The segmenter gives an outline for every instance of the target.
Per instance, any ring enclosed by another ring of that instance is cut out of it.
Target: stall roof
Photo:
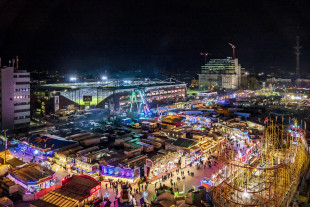
[[[52,150],[59,149],[70,146],[71,145],[76,145],[78,142],[66,139],[58,136],[52,135],[50,135],[36,134],[27,139],[28,143],[29,143],[41,149],[46,149],[50,148]]]
[[[43,166],[36,164],[35,164],[32,163],[25,166],[12,171],[10,174],[13,177],[17,179],[22,181],[22,182],[26,183],[30,181],[38,181],[51,176],[54,175],[54,171],[51,170]]]
[[[17,167],[25,164],[25,162],[24,162],[19,159],[14,157],[15,158],[13,158],[9,160],[7,160],[7,164],[9,164],[14,168],[16,168]]]
[[[190,148],[196,144],[197,142],[193,140],[182,138],[178,138],[173,144],[173,145],[182,147],[186,148]]]
[[[61,188],[55,190],[54,192],[73,199],[81,201],[87,197],[89,197],[91,189],[92,189],[97,186],[101,183],[92,178],[88,176],[84,175],[73,175],[68,182],[69,183],[64,184]]]
[[[45,194],[47,195],[43,197],[40,199],[36,200],[30,204],[33,206],[40,207],[57,207],[59,206],[48,202],[44,200],[41,200],[45,197],[51,196],[51,194]],[[54,201],[55,199],[57,197],[53,198]]]
[[[39,199],[31,203],[33,205],[31,206],[46,207],[73,207],[78,205],[83,200],[91,195],[90,193],[91,189],[92,189],[97,186],[101,183],[92,178],[88,176],[84,175],[74,175],[71,177],[67,179],[69,179],[67,183],[65,184],[60,188],[50,192]]]

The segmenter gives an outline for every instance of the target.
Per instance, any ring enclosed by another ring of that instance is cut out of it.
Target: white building
[[[1,72],[1,95],[0,93],[1,101],[1,129],[13,129],[24,128],[30,125],[30,73],[24,70],[18,70],[13,67],[2,67],[2,69],[0,64]]]
[[[245,73],[245,69],[241,67],[242,66],[238,63],[238,59],[236,58],[234,59],[229,57],[225,59],[210,59],[210,61],[206,64],[201,67],[201,74],[199,74],[199,85],[200,89],[237,89],[240,87],[241,81],[241,77],[246,74]]]

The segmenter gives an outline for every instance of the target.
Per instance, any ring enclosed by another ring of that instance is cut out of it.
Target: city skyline
[[[308,26],[310,18],[306,1],[285,1],[281,2],[257,1],[212,2],[202,1],[138,2],[127,1],[122,3],[105,1],[99,2],[74,2],[69,1],[35,2],[0,1],[0,42],[2,65],[8,65],[8,59],[18,55],[21,60],[20,65],[28,70],[73,71],[107,70],[107,72],[140,70],[144,72],[158,73],[163,72],[182,72],[188,70],[199,72],[200,66],[204,64],[204,58],[199,52],[211,53],[207,58],[225,58],[233,55],[229,42],[236,44],[236,56],[247,70],[252,69],[256,72],[267,71],[271,68],[278,68],[291,72],[295,72],[296,58],[294,48],[296,41],[296,35],[300,36],[301,51],[300,60],[301,72],[308,72],[310,53],[308,45],[310,41],[310,32]]]

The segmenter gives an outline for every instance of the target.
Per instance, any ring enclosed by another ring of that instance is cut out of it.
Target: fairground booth
[[[100,192],[101,187],[101,183],[97,181],[93,178],[86,175],[73,175],[73,176],[62,179],[62,187],[50,192],[39,199],[31,203],[31,207],[53,206],[55,207],[59,206],[60,207],[69,207],[84,206],[88,203],[95,200],[99,197],[101,197]]]
[[[213,186],[214,185],[214,181],[213,183],[212,180],[205,178],[203,180],[202,179],[200,183],[202,187],[203,185],[206,189],[206,191],[209,191],[209,188]]]
[[[31,136],[19,141],[18,142],[18,148],[17,150],[21,152],[19,153],[24,153],[29,155],[43,159],[45,158],[53,155],[55,151],[62,150],[68,148],[75,147],[73,146],[78,146],[78,142],[70,140],[65,139],[54,135],[49,135],[37,134],[32,136]]]
[[[14,170],[10,173],[9,173],[7,177],[25,189],[25,192],[30,194],[33,193],[40,192],[38,191],[44,190],[53,186],[56,184],[55,173],[55,172],[43,166],[36,164],[32,164],[32,163],[27,165],[20,168]]]
[[[146,176],[148,180],[155,180],[160,178],[164,175],[177,169],[180,159],[182,155],[182,151],[174,151],[176,152],[169,151],[165,151],[163,152],[153,156],[146,160],[145,169],[145,176]]]
[[[236,128],[232,129],[232,135],[239,139],[249,141],[249,135],[247,130],[245,129]]]
[[[134,169],[125,167],[122,167],[110,165],[101,165],[101,170],[102,168],[101,175],[105,177],[103,178],[106,180],[113,180],[117,181],[117,180],[130,183],[137,183],[140,179],[140,169],[139,167]]]
[[[200,126],[200,128],[211,128],[212,126],[212,122],[211,118],[202,116],[203,115],[196,115],[198,116],[192,115],[186,115],[186,123],[191,126]]]

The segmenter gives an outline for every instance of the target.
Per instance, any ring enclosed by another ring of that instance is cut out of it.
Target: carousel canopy
[[[179,116],[173,115],[169,116],[168,116],[162,119],[162,122],[171,123],[176,123],[181,122],[184,118]]]

